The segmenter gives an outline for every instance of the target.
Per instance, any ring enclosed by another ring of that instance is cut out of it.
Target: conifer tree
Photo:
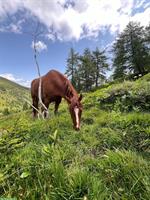
[[[92,56],[93,68],[95,75],[95,87],[98,87],[100,83],[104,81],[106,78],[106,72],[108,69],[107,57],[105,55],[105,51],[100,51],[97,47],[96,50],[92,52]]]
[[[92,56],[91,52],[87,47],[84,51],[83,55],[81,56],[80,57],[81,64],[80,69],[80,78],[82,86],[82,90],[87,91],[91,90],[94,83],[94,70],[93,65],[94,67],[92,60]]]
[[[127,74],[127,75],[131,74],[135,75],[139,75],[139,74],[143,75],[148,72],[147,71],[148,59],[148,55],[149,55],[147,46],[145,44],[144,29],[143,25],[142,27],[139,23],[134,22],[130,22],[119,36],[118,40],[115,43],[113,47],[114,58],[113,62],[114,70],[114,78],[123,77]]]
[[[76,78],[77,80],[77,70],[79,62],[79,57],[78,52],[77,54],[73,48],[71,48],[69,54],[67,61],[67,64],[66,73],[65,73],[69,78],[74,87],[78,86],[76,85],[77,81]]]

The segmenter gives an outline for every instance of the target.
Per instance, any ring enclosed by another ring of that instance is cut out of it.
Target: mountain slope
[[[0,116],[4,111],[4,110],[8,109],[9,111],[14,112],[22,110],[23,106],[25,102],[25,99],[29,99],[29,89],[25,87],[11,81],[5,78],[1,77],[0,78]]]
[[[144,109],[149,107],[150,102],[148,100],[146,108],[141,100],[149,98],[150,89],[149,85],[150,81],[150,74],[134,82],[125,82],[117,84],[109,85],[103,89],[99,89],[92,93],[84,94],[83,103],[84,108],[81,123],[81,130],[77,133],[72,127],[72,123],[66,102],[60,103],[59,112],[55,117],[50,111],[50,117],[46,120],[39,119],[33,120],[31,116],[31,109],[25,112],[20,112],[13,115],[3,116],[0,121],[0,151],[1,155],[0,159],[0,198],[11,198],[25,200],[37,199],[38,200],[107,200],[149,200],[150,194],[150,111]],[[133,102],[141,102],[138,108]],[[130,104],[130,109],[127,108]]]
[[[87,94],[87,96],[85,100],[86,107],[90,107],[94,105],[96,105],[100,108],[106,110],[112,110],[124,112],[139,111],[146,112],[150,111],[150,73],[135,81],[125,81],[121,83],[117,83],[113,84],[109,83],[103,86],[106,86],[91,93]]]

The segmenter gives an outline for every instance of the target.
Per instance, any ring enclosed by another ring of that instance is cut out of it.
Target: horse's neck
[[[76,91],[72,85],[68,80],[66,86],[66,91],[65,95],[66,99],[68,102],[69,104],[71,101],[71,99],[75,98],[77,96],[77,92]]]

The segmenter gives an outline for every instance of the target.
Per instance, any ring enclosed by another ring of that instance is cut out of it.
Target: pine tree
[[[79,70],[80,78],[82,86],[82,90],[87,91],[91,90],[94,83],[94,69],[93,67],[92,56],[90,51],[87,47],[84,51],[83,55],[80,57],[81,65]]]
[[[78,52],[77,54],[73,48],[71,48],[70,51],[69,56],[67,60],[67,65],[66,72],[65,74],[70,78],[71,82],[76,89],[77,84],[76,86],[77,81],[76,83],[77,75],[77,70],[79,62],[79,57]]]
[[[148,46],[150,47],[150,22],[149,24],[145,29],[145,41],[146,41]]]
[[[136,23],[131,23],[133,22],[129,23],[125,31],[127,31],[128,34],[127,37],[130,40],[129,43],[126,44],[126,48],[130,50],[131,56],[127,57],[129,58],[129,65],[131,65],[130,69],[131,68],[135,74],[145,74],[145,68],[147,64],[147,60],[148,52],[146,46],[144,44],[144,31],[143,27]]]
[[[114,45],[113,50],[114,55],[113,66],[115,67],[114,74],[114,78],[122,77],[126,75],[133,74],[139,75],[139,74],[143,75],[147,72],[146,67],[148,64],[148,49],[146,45],[145,46],[144,28],[138,23],[134,22],[130,22],[125,29],[119,36],[119,38]]]
[[[93,69],[95,73],[95,86],[98,87],[100,83],[101,82],[105,80],[106,78],[106,70],[108,70],[107,57],[105,55],[105,51],[100,51],[97,47],[96,50],[92,52],[92,56],[93,68],[95,69]]]
[[[113,51],[114,55],[113,62],[114,71],[113,76],[114,79],[123,78],[124,78],[126,69],[126,64],[125,66],[126,60],[126,54],[124,44],[125,37],[124,39],[124,34],[122,33],[114,44],[113,47]]]
[[[147,72],[150,72],[150,22],[149,24],[145,29],[145,44],[148,50],[147,64],[146,69]]]

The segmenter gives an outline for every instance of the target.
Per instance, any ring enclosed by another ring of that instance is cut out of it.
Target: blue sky
[[[86,46],[92,50],[98,47],[103,50],[107,46],[107,50],[109,51],[118,33],[120,33],[131,20],[140,22],[145,27],[150,21],[150,0],[85,0],[7,0],[0,0],[0,75],[14,81],[24,85],[29,86],[32,79],[37,78],[37,73],[33,56],[33,52],[32,43],[33,39],[32,35],[37,27],[37,23],[40,22],[40,30],[42,27],[43,33],[37,39],[37,47],[39,51],[38,56],[38,61],[40,66],[41,74],[43,75],[51,69],[56,69],[64,73],[66,66],[66,61],[70,48],[73,47],[77,52],[82,53]],[[107,53],[107,57],[111,56]]]

